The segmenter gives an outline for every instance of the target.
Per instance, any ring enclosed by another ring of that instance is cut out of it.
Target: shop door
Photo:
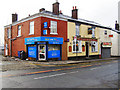
[[[86,57],[89,57],[89,45],[87,41],[86,44]]]
[[[41,60],[46,60],[46,45],[38,45],[38,59]]]
[[[105,48],[102,47],[102,55],[101,53],[103,59],[104,58],[110,58],[111,56],[111,48],[105,47],[107,48],[103,47]]]

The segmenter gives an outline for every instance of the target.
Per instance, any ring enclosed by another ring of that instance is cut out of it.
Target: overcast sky
[[[80,18],[88,20],[91,20],[101,24],[102,25],[106,26],[110,26],[110,27],[114,28],[115,20],[118,20],[118,3],[120,0],[58,0],[60,4],[60,11],[61,9],[63,14],[71,16],[71,11],[73,6],[77,6],[79,15],[79,19]],[[49,11],[52,11],[52,4],[57,1],[55,0],[2,0],[0,3],[0,45],[4,40],[4,26],[12,23],[12,18],[11,14],[13,13],[17,13],[18,15],[18,20],[19,20],[26,17],[30,14],[31,15],[37,13],[38,13],[40,8],[44,8]]]

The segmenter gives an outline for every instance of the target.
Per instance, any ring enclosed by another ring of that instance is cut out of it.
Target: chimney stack
[[[59,2],[57,0],[56,3],[53,4],[53,14],[58,15],[59,15]]]
[[[17,21],[18,19],[18,14],[14,13],[16,14],[12,14],[12,23]]]
[[[72,14],[72,18],[77,19],[78,19],[78,10],[76,6],[75,7],[73,6]]]
[[[118,30],[119,30],[119,23],[118,25],[117,20],[115,24],[115,29]]]
[[[42,8],[38,11],[40,12],[45,11],[45,8]]]

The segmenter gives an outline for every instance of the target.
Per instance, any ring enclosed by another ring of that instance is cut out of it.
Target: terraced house
[[[30,60],[66,60],[76,58],[76,57],[80,59],[83,57],[100,57],[104,57],[104,52],[108,53],[107,54],[107,57],[110,57],[110,52],[108,51],[112,48],[111,47],[107,47],[112,45],[111,44],[111,40],[110,38],[105,40],[103,36],[107,34],[108,35],[112,34],[108,32],[105,31],[112,29],[111,28],[103,26],[99,24],[92,21],[81,19],[78,18],[78,11],[77,6],[73,7],[71,18],[70,16],[63,15],[61,11],[59,11],[59,3],[57,2],[53,4],[53,12],[47,11],[43,8],[39,10],[39,13],[29,16],[21,20],[17,21],[18,15],[16,14],[12,14],[12,24],[8,25],[5,26],[5,43],[4,48],[5,46],[5,51],[4,55],[9,56],[21,57],[21,52],[25,52],[24,56]],[[106,47],[106,44],[109,45]]]

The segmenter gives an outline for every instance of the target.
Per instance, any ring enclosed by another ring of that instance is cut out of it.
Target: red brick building
[[[54,59],[58,58],[60,60],[67,60],[67,24],[67,20],[64,18],[59,16],[61,15],[59,12],[59,3],[57,2],[53,4],[53,12],[46,11],[44,8],[40,9],[39,13],[33,15],[23,19],[19,21],[17,21],[18,15],[16,14],[12,14],[12,24],[5,26],[5,46],[4,44],[5,52],[5,56],[9,56],[20,57],[19,54],[21,53],[18,51],[25,51],[26,55],[26,58],[38,60],[46,60],[56,58]],[[55,54],[56,53],[58,54]]]

